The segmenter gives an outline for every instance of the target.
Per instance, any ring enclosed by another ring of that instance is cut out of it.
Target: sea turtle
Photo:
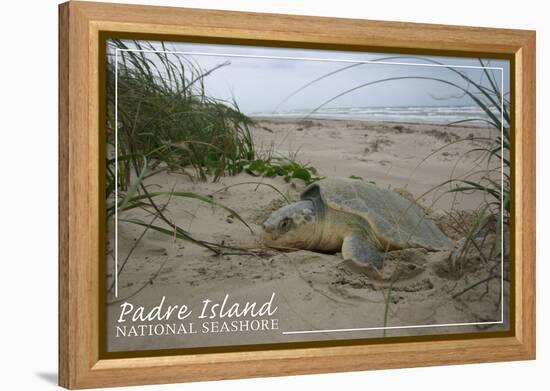
[[[423,209],[394,191],[380,188],[374,184],[359,180],[347,178],[325,178],[308,186],[302,193],[300,200],[273,212],[262,226],[263,230],[262,238],[265,244],[271,247],[316,250],[327,252],[341,252],[344,260],[351,260],[360,266],[374,266],[378,271],[382,268],[384,258],[383,254],[387,251],[407,248],[424,248],[430,250],[452,249],[455,243],[443,233],[427,216]]]

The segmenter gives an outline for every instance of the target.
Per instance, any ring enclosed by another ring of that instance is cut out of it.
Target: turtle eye
[[[292,221],[290,218],[286,218],[282,220],[280,224],[280,230],[284,232],[287,232],[291,227]]]

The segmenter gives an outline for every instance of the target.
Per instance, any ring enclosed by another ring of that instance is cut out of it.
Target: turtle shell
[[[365,228],[369,234],[374,234],[376,238],[397,248],[420,247],[431,250],[435,250],[452,248],[454,244],[427,216],[425,212],[416,204],[410,201],[393,191],[380,188],[376,185],[359,180],[344,178],[327,178],[312,184],[305,189],[301,196],[302,199],[320,197],[325,207],[335,211],[346,213],[361,217],[365,224]]]

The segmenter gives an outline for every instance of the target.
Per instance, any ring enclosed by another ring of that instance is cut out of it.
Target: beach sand
[[[195,238],[253,250],[254,254],[215,255],[204,247],[150,230],[139,240],[145,228],[122,222],[118,226],[118,264],[124,266],[118,278],[118,298],[108,293],[107,320],[107,351],[118,351],[368,338],[508,330],[509,282],[494,278],[462,293],[467,288],[489,276],[489,266],[478,256],[474,256],[457,272],[448,263],[449,252],[429,252],[420,248],[388,252],[382,278],[367,275],[337,254],[326,254],[309,251],[284,252],[263,248],[259,240],[261,225],[271,212],[285,204],[283,197],[268,186],[242,183],[259,182],[275,186],[289,199],[296,200],[305,185],[300,179],[286,183],[281,177],[262,178],[243,173],[233,177],[223,177],[217,183],[196,181],[182,173],[164,172],[149,179],[156,191],[186,191],[208,196],[238,213],[249,225],[251,230],[227,211],[194,199],[171,197],[166,210],[167,215]],[[450,238],[457,240],[464,236],[453,228],[456,217],[468,226],[474,219],[473,211],[484,201],[481,195],[474,194],[457,197],[443,191],[429,191],[452,176],[456,177],[475,169],[481,156],[466,152],[483,145],[477,137],[496,137],[495,130],[471,127],[447,127],[439,125],[310,119],[306,120],[259,118],[252,129],[254,140],[264,150],[283,157],[294,157],[317,168],[319,176],[356,176],[385,188],[394,189],[417,199]],[[200,327],[199,315],[203,300],[222,301],[227,293],[231,302],[268,301],[273,293],[278,329],[265,331],[202,333],[158,336],[115,337],[122,302],[153,308],[165,296],[165,304],[187,305],[194,312],[186,321],[193,319],[195,329]],[[109,239],[109,251],[107,262],[107,288],[113,284],[113,241]],[[153,217],[143,210],[135,209],[124,212],[123,218],[150,221]],[[397,266],[402,271],[392,285],[390,277]],[[113,238],[113,224],[108,222],[108,237]],[[489,237],[486,246],[496,239]],[[386,306],[390,285],[391,297]],[[451,218],[447,212],[454,210]]]

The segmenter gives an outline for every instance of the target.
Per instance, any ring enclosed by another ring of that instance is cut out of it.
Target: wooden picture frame
[[[531,359],[535,359],[535,33],[531,31],[266,14],[70,1],[59,6],[59,384],[69,389],[303,374]],[[101,320],[99,262],[101,255],[100,235],[102,222],[101,180],[100,88],[100,39],[103,32],[132,33],[181,39],[187,37],[208,42],[230,42],[282,47],[363,50],[422,54],[483,55],[509,59],[512,65],[511,79],[514,179],[513,228],[511,233],[513,258],[511,299],[513,312],[512,332],[506,337],[438,338],[409,341],[393,340],[389,343],[346,344],[323,347],[299,347],[246,351],[212,352],[183,355],[125,358],[101,358],[99,324]]]

